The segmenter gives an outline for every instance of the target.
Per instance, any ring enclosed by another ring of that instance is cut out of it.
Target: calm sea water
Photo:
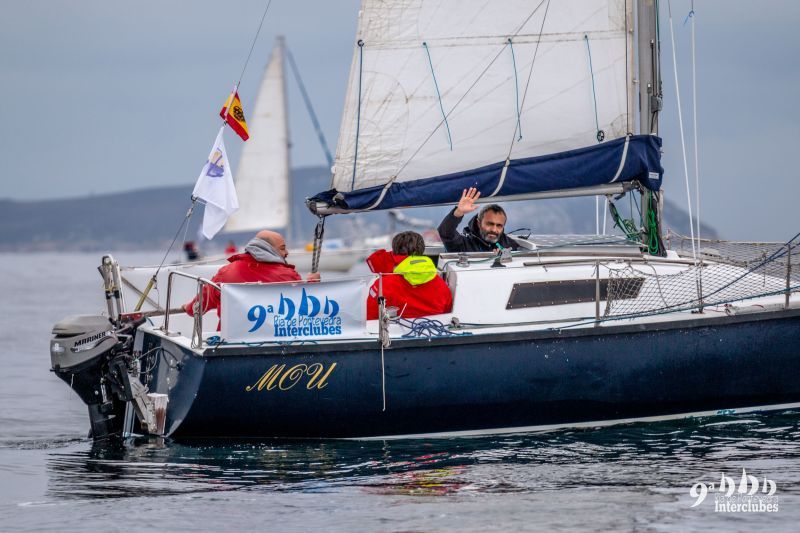
[[[154,440],[134,441],[119,445],[95,445],[87,438],[88,420],[85,407],[68,387],[49,372],[48,341],[52,324],[67,314],[99,312],[102,305],[98,254],[0,254],[0,275],[5,281],[0,316],[0,530],[133,531],[145,530],[186,531],[249,528],[282,531],[422,531],[605,530],[675,531],[763,530],[796,531],[800,516],[800,412],[700,419],[658,424],[638,424],[599,429],[496,437],[373,442],[351,441],[294,441],[179,444]],[[718,484],[723,473],[738,483],[743,470],[776,483],[777,513],[715,513],[714,491],[697,507],[689,489],[696,483]],[[151,263],[160,259],[156,254],[117,254],[121,262]]]

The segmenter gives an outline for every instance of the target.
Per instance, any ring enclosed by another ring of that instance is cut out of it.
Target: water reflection
[[[514,493],[577,488],[643,486],[658,472],[658,487],[687,487],[692,479],[708,478],[741,462],[755,466],[761,460],[795,459],[800,455],[796,442],[800,436],[798,411],[769,416],[721,417],[655,424],[637,424],[608,428],[480,438],[379,441],[301,441],[237,442],[222,441],[181,443],[159,440],[136,440],[123,443],[88,443],[79,451],[52,450],[47,456],[48,492],[51,497],[89,499],[151,496],[216,491],[249,490],[324,492],[352,487],[369,493],[429,497],[474,492]]]

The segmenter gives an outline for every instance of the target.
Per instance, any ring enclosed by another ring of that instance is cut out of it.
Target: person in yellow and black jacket
[[[392,242],[392,251],[379,250],[367,257],[367,263],[373,272],[383,274],[383,293],[387,306],[398,307],[398,314],[405,318],[415,318],[423,316],[447,313],[452,309],[452,297],[449,287],[438,274],[435,266],[430,258],[424,255],[425,246],[423,237],[416,232],[406,231],[395,235]],[[370,288],[367,300],[367,320],[373,320],[378,318],[379,279]]]

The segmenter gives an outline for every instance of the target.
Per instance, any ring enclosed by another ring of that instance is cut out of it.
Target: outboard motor
[[[127,407],[130,402],[139,424],[137,430],[153,435],[164,435],[168,395],[151,393],[141,379],[141,354],[135,350],[134,343],[137,327],[145,322],[145,313],[124,313],[119,266],[110,255],[105,255],[98,269],[103,279],[109,316],[91,315],[68,316],[54,325],[50,348],[52,370],[73,389],[88,406],[91,426],[91,436],[96,439],[125,435],[133,430],[133,417]]]
[[[121,322],[115,327],[107,317],[91,315],[68,316],[54,326],[50,347],[52,370],[73,389],[88,406],[91,426],[91,436],[96,439],[118,436],[131,429],[125,427],[126,405],[131,402],[142,432],[154,435],[164,435],[167,395],[148,393],[148,389],[139,378],[141,371],[139,359],[133,349],[135,329],[146,320],[142,316]]]
[[[73,389],[88,406],[91,424],[92,435],[96,438],[122,433],[125,411],[125,399],[117,383],[111,379],[113,370],[119,366],[120,355],[131,352],[131,335],[120,335],[107,317],[90,315],[67,316],[53,327],[53,337],[50,343],[51,363],[53,371]]]
[[[109,317],[97,315],[68,316],[54,325],[50,348],[52,370],[73,389],[88,406],[91,426],[91,436],[98,439],[125,434],[133,429],[133,418],[126,423],[127,406],[130,401],[139,423],[139,431],[154,435],[163,435],[166,415],[167,395],[151,393],[141,379],[140,355],[134,350],[134,340],[138,326],[145,322],[145,313],[124,314],[120,288],[119,267],[110,255],[105,255],[99,269],[104,281]]]

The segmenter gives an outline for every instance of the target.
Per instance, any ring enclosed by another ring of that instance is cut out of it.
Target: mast
[[[637,0],[638,30],[639,86],[640,114],[640,133],[658,135],[658,115],[662,106],[662,94],[660,70],[660,46],[658,32],[658,7],[657,0]]]
[[[660,44],[658,30],[658,0],[637,0],[638,62],[640,134],[658,135],[659,125],[658,120],[662,105],[662,92],[660,58]],[[663,253],[663,244],[661,236],[663,198],[660,192],[642,191],[642,214],[644,222],[649,220],[650,203],[646,201],[647,197],[652,194],[657,205],[656,213],[657,237],[659,253]]]

